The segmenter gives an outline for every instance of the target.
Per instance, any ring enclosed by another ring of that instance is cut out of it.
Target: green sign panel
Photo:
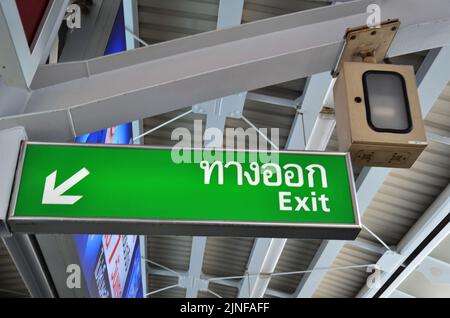
[[[21,154],[9,222],[13,231],[39,233],[104,233],[196,235],[342,239],[354,239],[360,230],[359,216],[356,207],[351,169],[347,155],[338,153],[280,152],[267,154],[248,151],[223,151],[168,149],[128,146],[122,146],[25,143]]]

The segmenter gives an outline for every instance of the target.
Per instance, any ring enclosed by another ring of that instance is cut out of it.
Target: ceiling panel
[[[2,240],[0,238],[0,297],[10,297],[15,298],[30,297],[29,293],[21,277],[16,268],[14,263],[7,250]]]
[[[388,245],[396,246],[404,236],[423,214],[450,182],[450,146],[430,141],[429,145],[411,169],[393,169],[387,177],[362,218],[362,222]],[[347,275],[334,273],[328,273],[321,282],[315,296],[322,297],[355,297],[370,274],[360,271],[352,277]],[[450,116],[450,100],[449,96],[450,88],[449,84],[431,110],[425,121],[427,132],[434,132],[446,136],[450,136],[450,122],[442,122],[440,117]],[[351,264],[350,259],[358,254],[347,247],[337,257],[335,265]],[[379,244],[375,238],[364,230],[360,233],[359,238]],[[448,249],[446,255],[450,254]]]
[[[399,241],[447,184],[450,180],[450,148],[430,141],[430,146],[410,170],[394,169],[388,176],[363,217],[363,222],[372,230],[390,245],[396,245]],[[180,1],[176,0],[139,0],[140,36],[150,44],[169,40],[215,29],[219,0]],[[231,276],[244,274],[253,243],[253,239],[225,238],[208,238],[203,267],[203,274],[210,276]],[[280,128],[280,149],[285,146],[295,114],[296,109],[247,100],[244,109],[244,116],[258,127],[265,128]],[[245,0],[242,23],[249,23],[258,20],[330,4],[330,1],[286,0]],[[316,292],[315,297],[354,297],[367,280],[368,274],[364,268],[328,272]],[[162,264],[174,266],[179,270],[186,271],[189,265],[190,247],[190,238],[179,241],[174,238],[167,237],[155,239],[152,243],[153,248],[158,249],[152,253]],[[297,271],[306,269],[321,241],[288,240],[275,272]],[[180,127],[186,128],[197,138],[202,139],[202,130],[194,131],[194,120],[202,120],[202,129],[204,129],[205,115],[191,114],[145,137],[145,145],[174,146],[178,141],[170,139],[173,129]],[[427,131],[450,137],[450,87],[447,87],[426,119]],[[379,254],[347,244],[336,260],[334,266],[343,266],[359,264],[372,264],[378,260]],[[305,83],[305,78],[257,90],[256,93],[293,100],[301,96]],[[273,277],[269,284],[270,290],[290,295],[298,285],[301,275]],[[149,130],[189,110],[192,105],[186,105],[185,109],[146,119],[144,123],[144,130]],[[417,71],[427,52],[420,52],[389,60],[393,63],[412,64]],[[215,284],[210,287],[220,295],[234,297],[237,293],[237,288]],[[246,123],[238,119],[227,119],[226,128],[249,128]],[[338,150],[337,135],[333,133],[327,151],[334,151]],[[380,245],[371,235],[364,231],[360,234],[359,239]],[[199,297],[214,297],[211,293],[201,292]],[[355,176],[359,174],[361,167],[354,167]],[[230,143],[225,137],[225,146]]]
[[[307,270],[312,260],[320,245],[321,241],[319,240],[296,240],[292,239],[287,241],[280,258],[275,269],[275,273],[283,273]],[[268,288],[274,290],[290,294],[294,293],[304,274],[295,274],[293,275],[273,276],[270,281]]]

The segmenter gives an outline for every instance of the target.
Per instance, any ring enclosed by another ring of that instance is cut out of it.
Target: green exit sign
[[[266,237],[328,239],[354,239],[361,230],[350,163],[348,154],[307,152],[277,152],[268,157],[253,151],[234,151],[188,150],[125,146],[62,144],[24,143],[19,162],[9,221],[11,229],[16,232],[41,233],[93,233],[173,235]]]

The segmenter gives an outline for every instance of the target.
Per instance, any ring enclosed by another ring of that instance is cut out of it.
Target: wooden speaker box
[[[334,94],[338,139],[340,151],[350,152],[354,165],[404,168],[408,168],[412,166],[427,145],[426,135],[419,101],[415,74],[412,66],[381,64],[344,62],[334,87]]]

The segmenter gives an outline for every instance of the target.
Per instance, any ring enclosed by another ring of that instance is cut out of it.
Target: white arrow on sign
[[[76,196],[62,195],[67,191],[90,174],[90,172],[85,168],[83,168],[70,178],[56,188],[55,187],[57,172],[56,170],[46,178],[43,196],[42,200],[42,204],[47,205],[72,205],[79,201],[83,196]]]

